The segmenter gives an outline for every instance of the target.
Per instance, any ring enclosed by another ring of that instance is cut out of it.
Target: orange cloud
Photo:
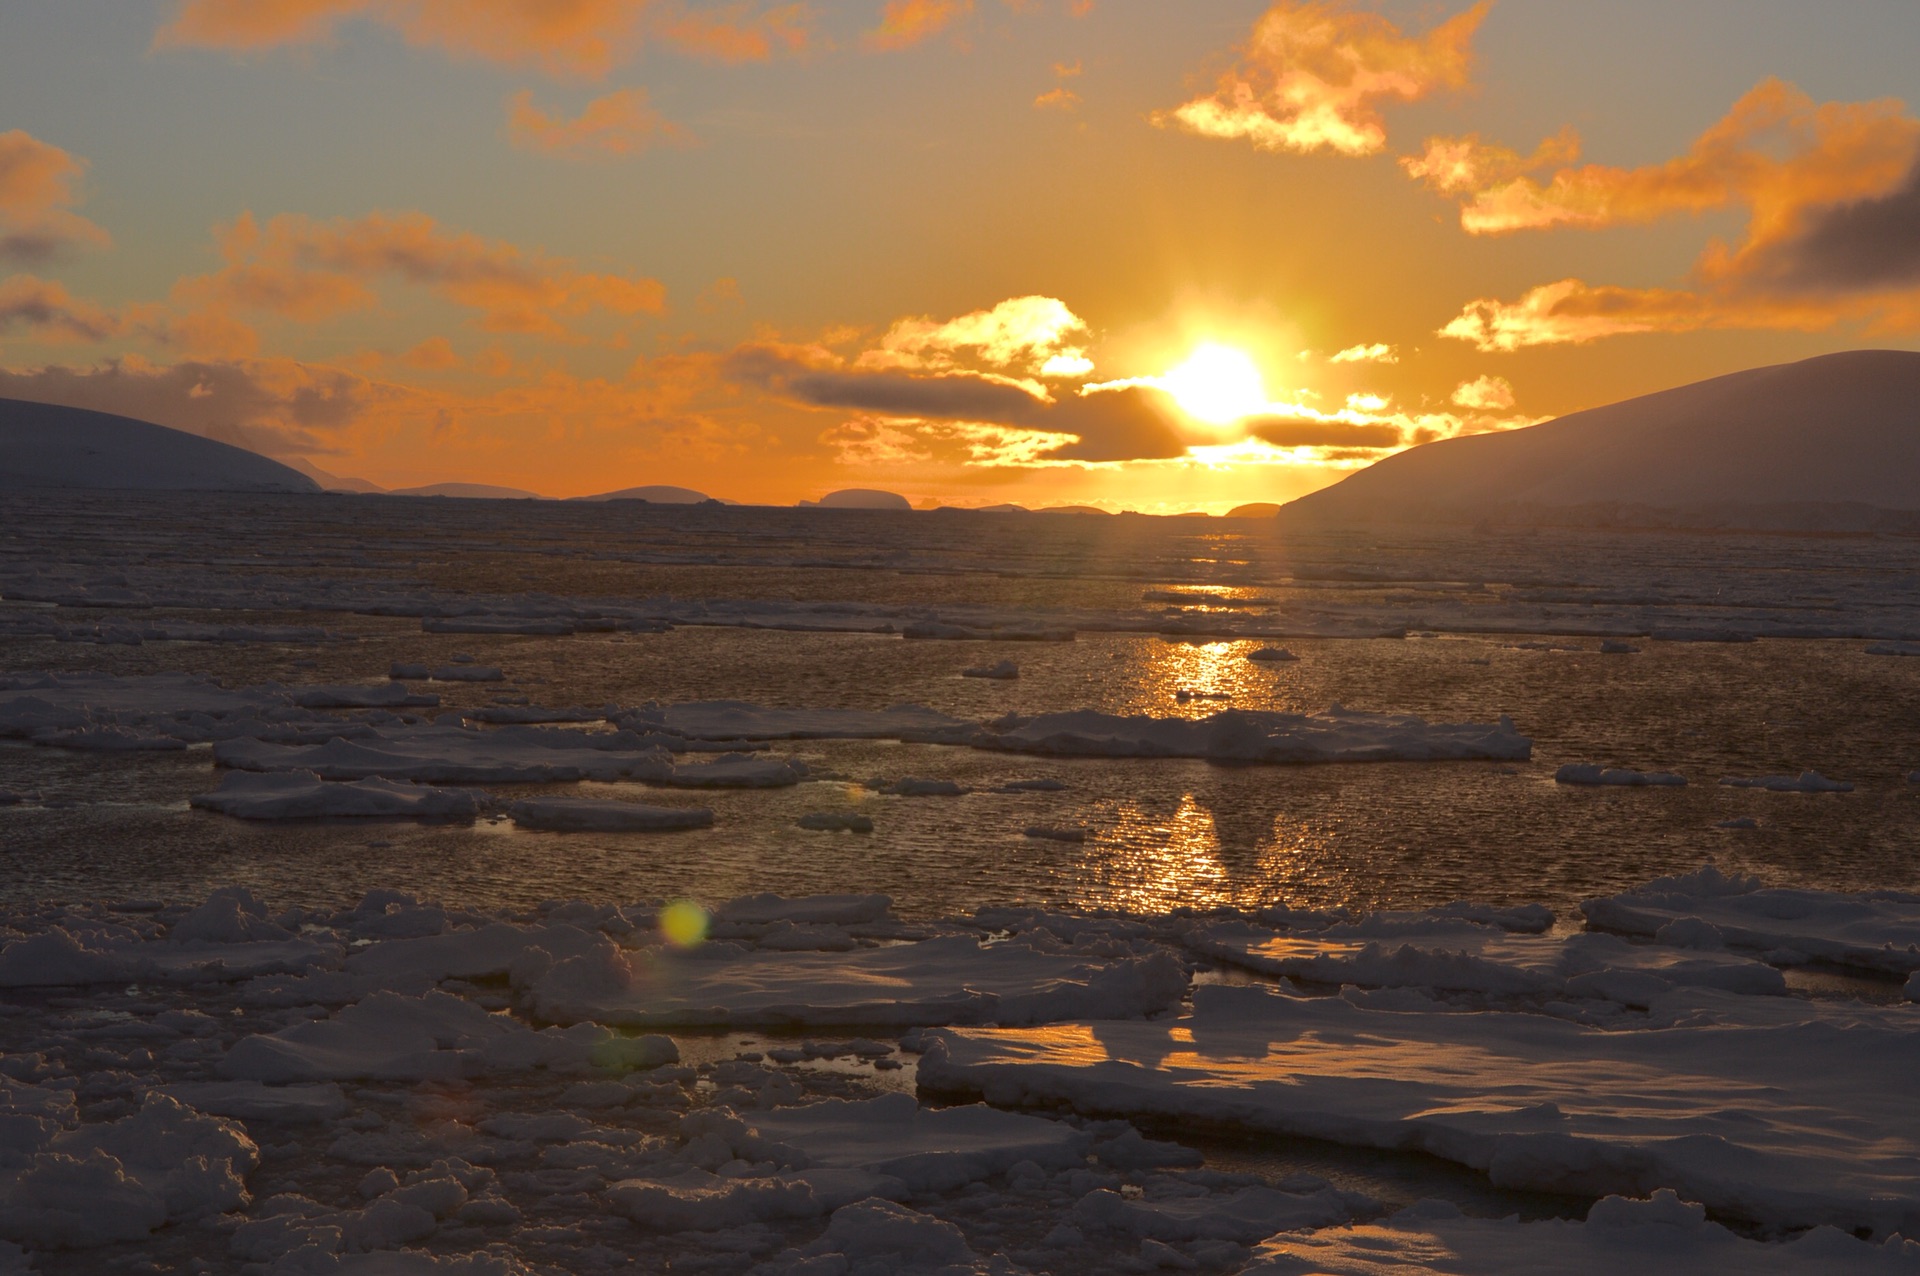
[[[70,210],[80,200],[76,187],[86,168],[84,161],[17,128],[0,134],[0,261],[41,261],[73,246],[105,246],[111,241],[104,230]]]
[[[1580,145],[1577,133],[1570,126],[1542,142],[1531,155],[1523,156],[1508,148],[1482,142],[1476,134],[1453,138],[1429,137],[1422,155],[1403,157],[1400,162],[1408,175],[1444,195],[1460,195],[1484,190],[1516,180],[1523,174],[1558,165],[1569,165],[1579,157]]]
[[[898,320],[875,348],[861,355],[855,365],[865,368],[901,367],[946,370],[958,367],[957,356],[969,356],[996,369],[1023,365],[1036,375],[1076,377],[1093,370],[1080,342],[1090,335],[1089,327],[1062,302],[1053,298],[1034,295],[1004,300],[993,307],[941,322],[924,317]]]
[[[1837,304],[1833,300],[1727,295],[1682,290],[1590,285],[1578,279],[1566,279],[1532,289],[1512,303],[1486,298],[1474,300],[1439,331],[1441,335],[1472,342],[1483,352],[1509,352],[1538,345],[1587,343],[1604,337],[1651,332],[1679,333],[1711,328],[1819,331],[1850,317],[1870,317],[1871,305]]]
[[[1742,206],[1749,212],[1744,237],[1737,245],[1712,240],[1692,269],[1692,290],[1596,286],[1571,278],[1534,288],[1514,302],[1478,298],[1439,331],[1492,352],[1545,344],[1578,343],[1626,333],[1727,328],[1817,330],[1854,318],[1888,331],[1911,330],[1920,314],[1920,124],[1898,101],[1818,104],[1790,84],[1768,79],[1744,96],[1681,156],[1662,164],[1627,170],[1596,165],[1560,169],[1544,182],[1504,174],[1480,190],[1463,181],[1462,226],[1474,233],[1647,223],[1668,216]],[[1456,169],[1437,169],[1436,186],[1474,168],[1471,157]],[[1430,142],[1423,168],[1438,151]]]
[[[1490,375],[1484,375],[1474,380],[1460,383],[1451,396],[1451,402],[1458,406],[1476,410],[1504,411],[1513,407],[1515,398],[1511,383],[1504,378]]]
[[[24,328],[43,342],[96,343],[120,334],[127,327],[120,317],[86,300],[74,297],[61,283],[28,275],[16,275],[0,281],[0,334],[14,328]]]
[[[973,11],[973,0],[886,0],[879,25],[862,35],[862,45],[873,51],[891,51],[910,47],[936,35]]]
[[[619,90],[590,102],[579,116],[570,121],[550,114],[534,104],[530,90],[520,92],[509,101],[509,136],[516,146],[555,154],[621,156],[637,154],[657,145],[688,145],[693,137],[651,106],[645,88]]]
[[[1386,343],[1363,344],[1344,349],[1328,357],[1328,363],[1346,363],[1375,362],[1387,364],[1398,364],[1399,356],[1395,347]]]
[[[249,213],[215,232],[226,265],[216,273],[181,280],[173,289],[176,303],[189,307],[258,310],[307,323],[375,304],[371,282],[395,280],[427,288],[453,303],[479,312],[479,326],[488,331],[568,336],[559,318],[598,309],[624,317],[663,311],[665,290],[657,280],[576,271],[570,262],[466,233],[444,231],[424,213],[400,213],[321,223],[299,215],[280,215],[261,225]]]
[[[1055,109],[1070,111],[1076,110],[1081,101],[1080,95],[1062,86],[1039,94],[1034,100],[1034,106],[1043,109]]]
[[[1238,64],[1221,76],[1214,92],[1152,117],[1161,127],[1176,125],[1207,137],[1249,140],[1261,149],[1308,152],[1325,149],[1352,156],[1374,154],[1385,146],[1385,129],[1376,104],[1385,100],[1414,101],[1438,89],[1466,87],[1471,72],[1471,40],[1492,4],[1484,0],[1418,37],[1409,37],[1388,19],[1327,0],[1280,0],[1257,21]]]
[[[811,47],[813,11],[806,5],[795,3],[752,15],[745,4],[734,4],[720,10],[685,11],[661,21],[656,31],[660,39],[688,55],[726,64],[766,61],[779,54],[801,54]]]
[[[1469,160],[1451,172],[1454,192],[1472,191],[1460,215],[1463,228],[1477,235],[1562,226],[1587,228],[1650,222],[1674,215],[1743,205],[1752,211],[1751,239],[1759,241],[1791,231],[1806,209],[1855,201],[1888,193],[1906,177],[1920,152],[1920,125],[1898,100],[1819,104],[1789,83],[1767,79],[1744,96],[1683,155],[1661,164],[1632,169],[1593,165],[1560,168],[1545,184],[1489,166],[1484,176],[1476,170],[1486,161]],[[1437,144],[1429,142],[1429,159],[1408,169],[1423,177]],[[1526,168],[1540,167],[1542,153],[1524,164]]]
[[[726,62],[764,61],[778,52],[800,52],[808,46],[811,12],[803,5],[788,5],[764,12],[741,2],[714,9],[690,9],[672,0],[182,0],[174,19],[155,36],[156,47],[206,47],[247,52],[329,40],[344,21],[359,19],[389,26],[415,45],[508,65],[535,64],[554,74],[598,78],[631,56],[650,38],[696,57]]]

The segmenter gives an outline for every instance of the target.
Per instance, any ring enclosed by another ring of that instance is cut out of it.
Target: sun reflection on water
[[[1227,903],[1231,894],[1229,876],[1218,855],[1219,846],[1213,816],[1188,793],[1170,818],[1159,818],[1136,802],[1126,804],[1118,813],[1115,830],[1117,839],[1090,851],[1083,866],[1092,881],[1087,893],[1100,899],[1103,906],[1136,912],[1163,912],[1182,903],[1206,908]]]

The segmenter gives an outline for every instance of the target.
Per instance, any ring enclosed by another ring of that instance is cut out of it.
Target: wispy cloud
[[[85,161],[20,129],[0,133],[0,262],[41,263],[72,247],[104,247],[110,242],[106,231],[71,210],[80,202],[78,185],[86,170]]]
[[[126,331],[124,318],[90,301],[74,297],[62,283],[24,274],[0,279],[0,336],[11,330],[25,330],[37,341],[61,343],[99,343]]]
[[[1387,364],[1395,364],[1399,362],[1399,356],[1395,347],[1385,343],[1363,344],[1346,348],[1330,356],[1328,362],[1333,364],[1372,362]]]
[[[181,0],[173,17],[155,36],[155,47],[205,47],[244,53],[330,41],[344,23],[357,20],[387,26],[417,46],[508,65],[535,64],[556,75],[599,78],[652,41],[694,57],[729,63],[759,61],[809,48],[813,11],[801,3],[765,9],[745,2],[698,9],[673,0]]]
[[[863,34],[862,45],[872,51],[894,51],[918,44],[944,31],[973,12],[973,0],[886,0],[878,25]]]
[[[1452,168],[1434,161],[1457,143],[1431,142],[1416,174],[1463,198],[1462,226],[1476,234],[1643,224],[1678,215],[1740,207],[1749,217],[1740,242],[1711,241],[1694,266],[1688,288],[1629,288],[1565,279],[1531,289],[1516,301],[1477,298],[1440,331],[1490,351],[1593,340],[1625,333],[1726,328],[1821,329],[1850,318],[1904,331],[1920,311],[1920,124],[1898,100],[1818,104],[1794,86],[1772,79],[1753,88],[1679,158],[1633,170],[1596,165],[1560,168],[1545,180],[1515,174],[1504,159],[1484,166],[1466,145]]]
[[[1280,0],[1258,20],[1236,64],[1221,75],[1213,91],[1153,117],[1160,126],[1177,126],[1208,137],[1247,140],[1266,150],[1305,152],[1328,150],[1354,157],[1378,153],[1387,142],[1379,105],[1387,101],[1415,101],[1437,90],[1466,88],[1471,77],[1471,39],[1489,11],[1491,0],[1484,0],[1420,36],[1409,36],[1387,18],[1326,0]]]
[[[569,332],[560,319],[599,310],[621,316],[659,313],[665,306],[665,288],[654,279],[580,271],[571,262],[468,233],[445,230],[424,213],[376,213],[354,220],[317,221],[300,215],[279,215],[262,224],[249,213],[215,232],[225,265],[215,273],[183,279],[174,287],[174,302],[189,309],[250,310],[311,322],[375,304],[374,285],[391,280],[427,288],[454,304],[474,310],[483,330],[565,337]]]
[[[589,103],[578,117],[569,119],[550,113],[534,103],[531,91],[522,91],[509,100],[508,129],[511,141],[521,148],[574,157],[636,155],[659,145],[682,146],[693,144],[692,135],[654,109],[644,88],[616,90]]]

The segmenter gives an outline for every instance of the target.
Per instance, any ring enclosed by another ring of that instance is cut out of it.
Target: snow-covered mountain
[[[90,410],[0,398],[0,489],[49,488],[318,492],[321,486],[291,467],[237,447],[159,425]]]
[[[1286,506],[1281,516],[1325,523],[1512,521],[1628,509],[1682,515],[1733,511],[1734,521],[1759,515],[1759,526],[1824,525],[1841,506],[1920,511],[1920,352],[1852,351],[1741,372],[1569,415],[1531,428],[1438,441],[1400,453]]]

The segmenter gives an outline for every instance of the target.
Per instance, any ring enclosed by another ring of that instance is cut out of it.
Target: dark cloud
[[[1253,418],[1246,424],[1249,435],[1276,447],[1390,448],[1400,445],[1401,437],[1399,427],[1384,423],[1360,424],[1290,417]]]
[[[115,360],[95,368],[47,367],[19,372],[0,369],[0,397],[51,403],[100,411],[156,423],[270,455],[322,454],[337,450],[329,437],[354,422],[373,397],[373,386],[348,373],[294,365],[266,376],[256,367],[238,363],[185,362],[162,368],[128,367]]]
[[[1759,269],[1762,275],[1785,287],[1822,291],[1867,291],[1920,284],[1920,163],[1916,165],[1903,186],[1887,196],[1831,207],[1813,214],[1807,228],[1798,235],[1769,248]]]
[[[1047,452],[1046,459],[1097,462],[1174,458],[1185,454],[1187,445],[1170,424],[1170,399],[1158,390],[1134,386],[1082,395],[1063,390],[1051,403],[1008,381],[973,373],[918,374],[895,370],[866,372],[816,366],[794,351],[769,346],[747,346],[730,353],[723,366],[727,377],[811,406],[850,409],[886,415],[982,423],[1076,436],[1077,441]]]

